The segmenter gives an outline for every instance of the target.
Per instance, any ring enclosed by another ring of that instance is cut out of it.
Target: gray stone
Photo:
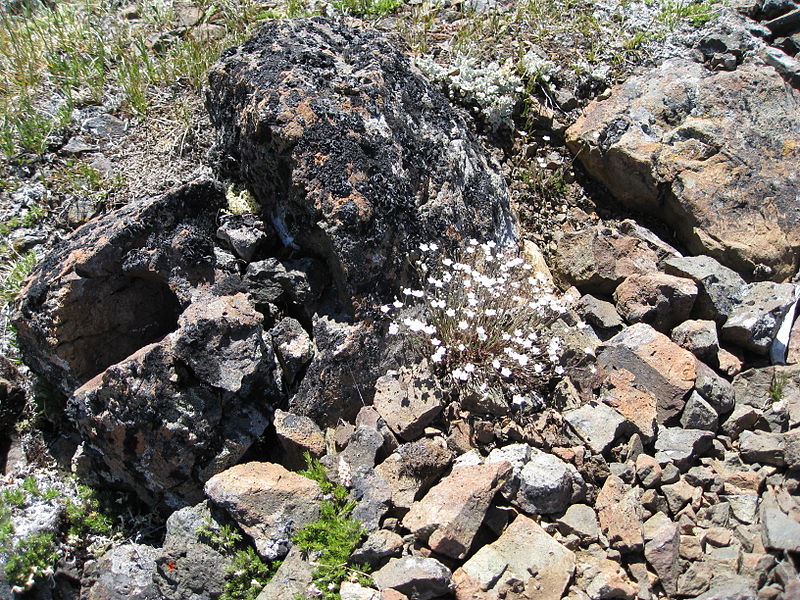
[[[89,133],[97,138],[106,139],[117,138],[123,136],[127,130],[127,122],[109,114],[102,114],[85,119],[81,124],[81,130]]]
[[[622,319],[613,304],[596,298],[588,294],[581,297],[576,307],[578,314],[588,323],[597,329],[603,331],[616,330],[621,329],[624,324]]]
[[[85,570],[82,583],[83,595],[87,600],[154,600],[160,596],[154,577],[156,570],[156,561],[161,553],[160,549],[145,545],[127,542],[114,547],[108,551],[98,560]]]
[[[765,547],[771,549],[794,552],[800,552],[800,524],[778,508],[773,506],[763,506],[760,512],[762,541]]]
[[[733,308],[721,329],[721,338],[745,349],[761,355],[767,354],[777,331],[795,301],[795,288],[793,284],[780,284],[772,282],[757,282],[746,285],[742,299]]]
[[[222,595],[224,582],[218,575],[224,573],[232,563],[232,558],[226,554],[221,552],[205,537],[197,533],[202,529],[209,527],[213,530],[218,530],[221,525],[212,515],[206,501],[196,506],[184,508],[174,512],[167,520],[165,538],[161,554],[157,560],[157,572],[153,579],[161,595],[168,600],[212,600]]]
[[[344,581],[341,585],[340,590],[340,594],[341,600],[381,600],[382,595],[375,589],[365,587],[359,584],[348,581]]]
[[[229,248],[245,261],[250,262],[260,246],[267,238],[265,225],[263,221],[253,214],[224,214],[221,218],[221,222],[216,234],[217,238],[228,244]]]
[[[375,385],[375,394],[373,402],[376,409],[392,431],[404,440],[411,441],[421,436],[424,430],[441,412],[443,405],[441,389],[428,368],[427,362],[412,368],[403,368],[397,373],[388,374],[379,378]]]
[[[298,321],[290,317],[285,317],[269,330],[276,356],[281,364],[283,377],[287,388],[291,388],[301,374],[314,357],[314,344],[309,335]]]
[[[307,311],[312,308],[321,295],[324,279],[324,268],[316,259],[304,258],[293,260],[280,260],[276,258],[269,258],[262,261],[253,262],[248,265],[243,278],[243,282],[247,285],[250,297],[258,304],[279,304],[290,302],[302,307]]]
[[[644,554],[646,559],[658,576],[665,591],[668,595],[674,595],[677,591],[680,568],[678,559],[679,555],[680,538],[678,526],[662,513],[658,513],[643,523],[643,530],[645,542]]]
[[[486,459],[487,463],[501,462],[505,461],[511,464],[513,469],[511,475],[499,490],[505,499],[511,501],[519,490],[520,475],[525,465],[530,460],[532,449],[528,444],[513,444],[500,448],[493,448]]]
[[[625,418],[612,408],[602,403],[590,402],[579,408],[563,413],[563,418],[572,428],[575,432],[591,449],[595,454],[601,454],[611,446],[621,432],[626,422]]]
[[[399,559],[391,558],[387,564],[373,574],[373,579],[377,587],[381,590],[389,588],[396,590],[411,598],[422,600],[429,600],[449,593],[452,588],[451,578],[452,574],[448,568],[438,561],[432,558],[428,558],[407,556]]]
[[[576,231],[562,232],[557,240],[558,245],[553,260],[554,274],[567,284],[575,286],[583,292],[594,294],[609,295],[613,292],[617,285],[630,275],[657,271],[658,256],[645,241],[631,235],[626,235],[615,229],[599,226],[595,226]]]
[[[786,465],[789,469],[796,469],[800,468],[800,429],[795,429],[784,434],[784,458]]]
[[[632,600],[637,597],[637,586],[629,578],[619,562],[606,558],[603,552],[600,556],[588,553],[579,553],[578,558],[578,565],[576,571],[576,582],[579,589],[585,590],[586,598],[593,600],[627,599]]]
[[[575,468],[554,455],[546,453],[536,449],[531,449],[531,457],[519,474],[519,489],[512,503],[529,515],[560,513],[572,502],[580,501],[583,497],[585,484],[582,478]]]
[[[728,381],[716,374],[713,370],[703,363],[697,363],[697,376],[695,382],[695,389],[714,409],[720,416],[727,414],[733,409],[735,401],[735,397],[733,389],[731,385]]]
[[[686,481],[691,485],[697,487],[702,487],[705,491],[709,491],[714,486],[720,487],[720,480],[713,470],[704,466],[693,466],[686,472],[685,477]]]
[[[367,564],[375,566],[385,559],[395,557],[399,557],[402,552],[403,546],[403,538],[395,532],[384,529],[380,529],[372,532],[368,535],[366,540],[354,551],[350,558],[350,562],[354,564]]]
[[[679,577],[677,589],[677,593],[682,596],[692,597],[697,596],[708,590],[711,581],[714,575],[713,569],[708,563],[699,562],[692,562],[683,574]]]
[[[336,468],[340,470],[345,469],[351,473],[360,467],[366,467],[371,468],[375,466],[376,459],[378,452],[384,444],[384,436],[376,428],[361,425],[351,434],[344,450],[335,456]],[[347,487],[349,487],[349,478],[345,477]]]
[[[733,439],[737,439],[742,432],[752,427],[757,421],[760,415],[759,411],[747,405],[737,403],[732,411],[722,425],[721,429],[723,433]]]
[[[352,518],[360,522],[366,531],[371,532],[379,528],[381,520],[391,506],[392,491],[385,479],[372,468],[364,465],[352,470],[350,485],[350,497],[357,502],[352,514]]]
[[[288,554],[281,564],[273,577],[261,591],[256,600],[295,600],[299,597],[306,597],[312,592],[313,574],[316,568],[304,555],[302,551],[296,546],[291,548]]]
[[[388,484],[392,493],[392,503],[397,509],[410,509],[419,493],[438,480],[443,472],[450,464],[452,453],[434,440],[429,438],[423,438],[417,441],[402,445],[389,456],[386,460],[376,467],[376,471]]]
[[[664,266],[666,272],[678,276],[691,278],[698,286],[698,295],[694,308],[694,313],[701,319],[714,320],[719,326],[724,322],[737,303],[741,300],[743,291],[746,285],[744,280],[734,271],[722,265],[712,257],[702,255],[689,257],[677,257],[666,260]]]
[[[625,279],[615,290],[614,297],[618,311],[628,323],[648,323],[661,332],[667,332],[674,326],[688,319],[698,291],[697,286],[692,280],[656,272],[640,275],[633,275]]]
[[[580,538],[583,543],[590,543],[595,542],[600,538],[601,532],[595,511],[589,506],[584,504],[571,504],[562,518],[557,519],[558,527],[561,532],[565,535],[574,534]]]
[[[324,435],[317,425],[308,417],[296,415],[277,409],[274,414],[273,423],[278,440],[284,451],[282,464],[291,470],[298,470],[307,467],[304,455],[307,451],[314,458],[319,458],[325,454],[325,442]]]
[[[712,432],[695,429],[686,429],[674,427],[665,427],[660,430],[655,443],[656,454],[655,458],[660,463],[671,462],[683,471],[689,468],[691,461],[700,457],[710,447],[713,436]]]
[[[662,468],[654,458],[646,454],[642,453],[636,459],[636,476],[643,487],[647,489],[656,487],[661,483],[662,477]]]
[[[702,494],[702,489],[692,486],[683,478],[674,483],[662,485],[661,491],[666,499],[671,515],[676,516],[688,504],[694,500],[698,500]]]
[[[757,595],[752,581],[746,578],[733,575],[722,576],[717,572],[709,590],[695,598],[695,600],[756,600]]]
[[[718,427],[718,414],[714,409],[700,394],[695,391],[690,396],[685,405],[680,421],[681,425],[687,429],[698,429],[712,432],[716,432]]]
[[[780,467],[785,465],[785,460],[784,458],[785,446],[783,434],[762,432],[744,431],[739,435],[739,446],[742,459],[747,463],[755,463],[775,465]]]
[[[729,504],[733,516],[739,521],[746,524],[750,524],[754,522],[756,518],[759,498],[757,494],[730,494],[724,497]]]
[[[719,351],[719,343],[715,321],[707,320],[688,320],[681,323],[674,328],[671,333],[671,339],[680,346],[690,351],[701,360],[710,362],[716,359],[717,354]]]

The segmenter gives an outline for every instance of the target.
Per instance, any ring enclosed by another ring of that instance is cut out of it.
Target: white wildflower
[[[382,305],[380,308],[381,312],[385,314],[389,312],[392,309],[387,305]]]
[[[458,327],[459,329],[464,330],[468,329],[469,325],[467,321],[463,320],[461,320],[460,322],[459,320]]]
[[[404,305],[401,301],[397,300],[396,299],[393,303],[393,306],[398,309],[402,308]]]
[[[399,328],[397,324],[393,323],[389,325],[388,332],[391,335],[395,335],[399,332]]]
[[[501,375],[506,378],[511,377],[512,373],[512,372],[509,368],[505,367],[504,366],[501,370]]]

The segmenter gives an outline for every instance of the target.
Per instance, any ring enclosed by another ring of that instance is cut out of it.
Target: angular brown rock
[[[495,493],[511,472],[511,465],[505,462],[480,465],[455,467],[452,472],[428,492],[425,497],[413,506],[402,522],[403,526],[422,539],[427,541],[429,547],[436,552],[458,559],[463,558],[468,552]]]
[[[656,415],[658,424],[662,424],[672,417],[680,413],[684,405],[684,398],[694,385],[696,374],[695,357],[647,324],[640,323],[627,328],[606,342],[605,346],[598,356],[598,364],[610,374],[617,370],[624,369],[633,374],[636,388],[650,392],[656,398]]]
[[[288,471],[280,465],[269,463],[252,462],[238,465],[214,476],[205,484],[205,492],[215,504],[225,509],[244,531],[253,538],[257,550],[262,557],[270,561],[285,556],[290,548],[292,534],[306,524],[318,519],[322,494],[319,484],[301,475]]]
[[[591,173],[602,181],[618,199],[632,208],[651,212],[669,220],[682,242],[695,254],[709,254],[750,278],[758,265],[768,265],[776,279],[786,278],[797,270],[800,242],[799,209],[794,195],[800,183],[795,165],[800,161],[800,147],[795,140],[800,121],[796,109],[800,97],[775,71],[747,63],[732,71],[708,71],[703,65],[683,59],[671,59],[645,74],[631,77],[613,90],[609,99],[592,103],[567,133],[567,143]],[[752,104],[742,89],[758,90],[759,102]]]

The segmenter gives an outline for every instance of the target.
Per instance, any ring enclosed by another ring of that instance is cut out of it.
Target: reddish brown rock
[[[577,557],[578,565],[576,572],[576,582],[580,589],[583,589],[591,600],[605,600],[615,598],[619,598],[631,600],[637,596],[638,587],[628,576],[620,564],[607,558],[587,553],[580,553]]]
[[[601,394],[603,401],[617,410],[636,430],[645,440],[650,440],[655,436],[657,417],[657,401],[653,393],[636,385],[636,376],[626,369],[618,369],[611,372],[603,383]]]
[[[512,468],[509,462],[501,462],[481,465],[455,467],[451,473],[428,492],[425,497],[413,506],[401,523],[420,539],[426,540],[429,547],[436,552],[453,558],[462,559],[470,549],[474,537],[483,520],[495,493],[510,474]]]
[[[278,440],[285,452],[281,462],[290,469],[298,470],[306,467],[304,456],[306,452],[314,458],[320,458],[325,454],[326,448],[324,435],[318,426],[309,418],[292,414],[279,409],[274,412],[273,422]]]
[[[595,505],[602,531],[612,546],[622,552],[640,552],[645,544],[642,529],[641,507],[638,488],[632,488],[626,485],[619,477],[612,475],[607,478],[597,498]]]
[[[690,279],[676,277],[662,273],[651,273],[639,275],[633,275],[625,279],[615,290],[614,297],[619,314],[629,323],[647,323],[662,332],[668,332],[673,326],[686,320],[690,315],[698,291],[695,283]]]
[[[800,147],[795,140],[800,121],[796,109],[800,97],[775,71],[752,64],[741,65],[734,71],[712,71],[695,62],[674,58],[642,75],[631,77],[613,89],[610,98],[593,102],[567,132],[567,144],[591,173],[603,182],[620,201],[633,208],[656,214],[670,223],[683,243],[695,254],[707,254],[750,277],[758,265],[768,265],[775,279],[787,278],[797,271],[800,242],[800,231],[796,193],[800,180],[796,165],[800,160]],[[750,102],[751,95],[740,91],[757,89],[758,101]]]
[[[319,484],[301,475],[288,471],[281,466],[273,463],[250,462],[238,465],[214,476],[205,484],[205,492],[214,503],[226,510],[245,532],[253,538],[257,550],[262,557],[271,560],[285,556],[289,549],[292,534],[306,524],[318,519],[322,494]]]
[[[557,277],[567,284],[576,286],[581,292],[610,295],[621,281],[630,275],[649,273],[657,270],[658,256],[643,239],[633,236],[624,234],[614,229],[597,226],[578,231],[566,232],[560,235],[553,265]]]
[[[454,580],[462,582],[462,587],[475,592],[479,590],[487,594],[472,597],[484,600],[494,600],[507,597],[504,593],[514,582],[518,582],[519,598],[535,598],[539,600],[557,600],[561,598],[572,576],[576,566],[575,555],[548,535],[535,521],[520,514],[496,541],[479,549],[454,575]],[[462,597],[471,598],[465,592]]]
[[[695,357],[647,324],[640,323],[625,329],[608,341],[598,357],[598,363],[608,375],[623,369],[633,374],[635,388],[649,392],[656,398],[656,419],[660,425],[680,413],[683,408],[686,394],[693,389],[696,376]]]

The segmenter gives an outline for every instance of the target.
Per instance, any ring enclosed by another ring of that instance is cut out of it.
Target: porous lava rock
[[[176,329],[178,317],[200,291],[212,288],[216,280],[213,253],[217,211],[224,205],[224,192],[216,183],[205,180],[183,186],[165,195],[141,199],[79,228],[68,240],[57,247],[38,264],[20,296],[19,309],[14,321],[21,351],[27,364],[66,395],[114,364]]]
[[[223,188],[210,180],[200,180],[159,196],[142,199],[83,226],[41,263],[22,292],[15,321],[25,362],[67,397],[66,415],[83,440],[83,456],[97,476],[133,490],[146,502],[176,508],[201,501],[203,481],[234,464],[268,425],[272,406],[278,400],[277,363],[270,345],[264,343],[263,316],[248,302],[237,274],[217,267],[214,252],[216,216],[224,201]]]
[[[775,71],[756,64],[743,64],[734,71],[710,71],[700,64],[678,58],[667,60],[657,68],[630,78],[612,90],[609,99],[593,101],[566,134],[568,144],[591,174],[601,180],[618,199],[630,207],[655,214],[672,224],[679,239],[695,254],[708,254],[749,278],[759,271],[771,272],[773,280],[785,279],[796,272],[800,255],[800,215],[796,195],[800,177],[796,166],[800,158],[798,105],[800,97]]]
[[[269,423],[270,407],[279,398],[279,388],[275,378],[276,361],[271,349],[263,340],[262,317],[249,304],[242,293],[192,305],[179,317],[179,329],[160,342],[148,345],[83,385],[68,401],[67,411],[82,437],[87,455],[94,457],[98,469],[111,481],[122,481],[149,504],[164,502],[167,506],[176,507],[202,500],[202,484],[211,476],[235,464]]]
[[[497,171],[490,167],[473,134],[443,95],[411,67],[408,59],[377,32],[317,18],[269,22],[249,41],[228,51],[211,67],[206,105],[218,134],[218,151],[231,159],[225,163],[248,187],[287,243],[325,259],[345,303],[353,294],[386,287],[388,278],[401,273],[407,256],[421,242],[458,243],[470,237],[507,243],[516,237],[506,186]]]

